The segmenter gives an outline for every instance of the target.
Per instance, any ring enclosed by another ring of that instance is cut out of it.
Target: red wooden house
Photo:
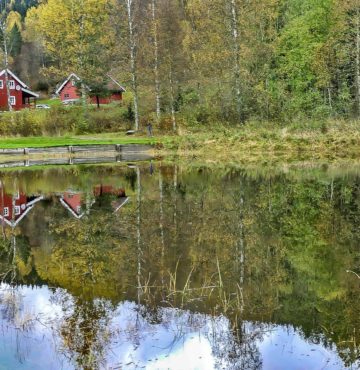
[[[75,73],[71,73],[68,78],[64,81],[56,91],[56,94],[60,97],[61,101],[65,102],[69,102],[81,99],[81,92],[78,87],[81,80]],[[122,95],[126,90],[115,80],[112,77],[108,76],[108,81],[106,87],[108,91],[107,97],[93,96],[91,98],[91,104],[108,104],[115,101],[122,101]],[[86,90],[91,93],[91,89],[85,85]]]
[[[0,221],[3,225],[7,225],[12,227],[16,227],[19,223],[31,210],[34,206],[34,204],[43,199],[43,196],[33,196],[29,197],[24,193],[19,192],[13,195],[5,193],[4,188],[0,188]]]
[[[13,73],[9,70],[7,70],[9,87],[10,93],[10,104],[14,110],[20,110],[24,108],[29,108],[32,104],[35,108],[36,103],[36,99],[39,95],[31,91],[27,85],[23,82]],[[5,70],[0,71],[0,110],[8,110],[8,98],[6,86]]]

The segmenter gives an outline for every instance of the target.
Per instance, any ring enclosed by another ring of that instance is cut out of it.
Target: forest
[[[126,86],[136,128],[146,116],[158,121],[163,120],[175,129],[177,118],[204,125],[214,122],[243,123],[247,121],[291,122],[295,120],[318,119],[353,119],[360,116],[360,6],[356,0],[214,0],[1,0],[1,29],[3,66],[6,58],[10,68],[44,95],[52,96],[59,82],[71,72],[78,73],[94,91],[102,91],[106,74],[111,74]]]

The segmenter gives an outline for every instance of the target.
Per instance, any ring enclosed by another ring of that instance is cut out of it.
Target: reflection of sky
[[[109,368],[138,369],[142,368],[152,370],[158,369],[187,370],[197,369],[234,368],[240,363],[245,364],[248,351],[237,352],[240,360],[231,362],[230,350],[234,345],[234,339],[229,329],[230,324],[225,317],[216,317],[169,308],[161,308],[151,315],[142,307],[130,302],[125,302],[120,304],[112,314],[109,326],[113,335],[107,349],[105,362]],[[49,370],[72,369],[65,356],[57,351],[62,344],[56,333],[63,319],[63,308],[52,299],[54,293],[47,288],[38,288],[20,287],[16,289],[20,309],[13,324],[5,318],[5,308],[9,295],[8,286],[0,285],[0,370],[6,369]],[[314,344],[303,338],[301,334],[291,327],[246,323],[245,331],[249,336],[253,350],[259,353],[263,369],[282,370],[341,369],[346,368],[334,349],[328,349],[320,344]],[[30,328],[23,330],[21,324],[29,318],[34,319]],[[67,295],[62,290],[60,294]],[[68,301],[72,302],[70,296]]]

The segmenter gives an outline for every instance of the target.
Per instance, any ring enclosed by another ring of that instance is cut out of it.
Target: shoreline
[[[312,126],[287,128],[269,126],[247,125],[242,127],[216,126],[208,130],[204,128],[180,128],[177,135],[169,133],[163,134],[155,131],[155,136],[149,137],[142,135],[127,136],[123,133],[91,134],[78,136],[13,137],[0,138],[0,162],[12,156],[26,158],[37,155],[42,158],[57,155],[74,155],[87,152],[94,153],[119,152],[124,148],[139,148],[144,147],[153,151],[154,155],[177,160],[183,160],[190,161],[194,160],[215,163],[233,162],[238,163],[256,163],[316,160],[322,160],[331,161],[341,159],[357,160],[360,156],[360,122],[336,123],[328,126],[326,132],[322,128]]]

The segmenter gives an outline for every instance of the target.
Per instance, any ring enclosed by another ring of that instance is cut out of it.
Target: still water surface
[[[360,172],[355,169],[332,171],[326,168],[289,171],[266,171],[258,169],[190,167],[153,162],[129,166],[83,166],[0,172],[0,223],[0,369],[275,369],[360,369],[360,280],[357,276],[360,270]]]

